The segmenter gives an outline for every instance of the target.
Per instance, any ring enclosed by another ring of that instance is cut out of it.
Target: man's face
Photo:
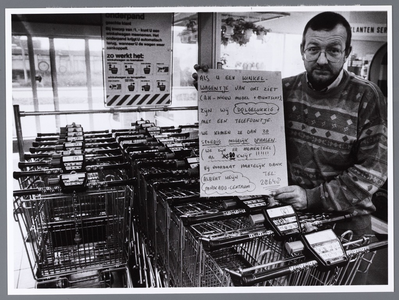
[[[321,89],[326,87],[332,83],[338,76],[346,60],[345,51],[345,47],[347,35],[345,27],[339,24],[332,31],[314,31],[309,28],[305,35],[305,43],[301,48],[301,52],[305,68],[308,74],[309,82],[317,89]],[[314,61],[309,61],[305,59],[306,49],[321,49],[320,55]],[[328,54],[327,56],[325,50],[330,50],[334,51],[341,50],[342,54],[337,57],[334,62],[328,60]]]

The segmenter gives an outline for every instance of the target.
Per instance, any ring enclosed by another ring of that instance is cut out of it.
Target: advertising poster
[[[280,186],[288,186],[285,140],[281,72],[250,71],[242,70],[209,70],[209,72],[199,72],[198,88],[199,96],[199,121],[200,155],[201,197],[213,197],[233,195],[266,195]]]
[[[103,17],[104,59],[106,98],[106,106],[111,107],[154,106],[162,106],[171,104],[171,89],[172,43],[171,32],[173,15],[169,13],[106,13]]]

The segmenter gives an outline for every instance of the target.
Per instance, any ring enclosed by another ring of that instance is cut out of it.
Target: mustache
[[[321,71],[327,71],[331,72],[331,68],[328,66],[324,65],[322,66],[316,66],[312,69],[314,70]]]

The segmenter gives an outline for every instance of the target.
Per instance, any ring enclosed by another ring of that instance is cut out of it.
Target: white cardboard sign
[[[213,69],[206,72],[199,71],[198,89],[199,95],[199,112],[200,166],[201,188],[200,192],[202,197],[214,197],[232,195],[267,195],[279,187],[288,185],[285,140],[281,72],[275,72],[240,70],[225,70]]]

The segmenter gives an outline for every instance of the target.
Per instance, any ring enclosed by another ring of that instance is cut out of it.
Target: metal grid
[[[37,280],[46,279],[56,276],[68,274],[88,269],[120,266],[127,263],[127,256],[126,241],[129,237],[129,230],[127,214],[133,195],[132,189],[127,186],[123,188],[91,191],[82,193],[60,194],[47,194],[37,193],[18,196],[14,191],[15,198],[14,203],[15,215],[20,225],[34,275]]]
[[[203,287],[224,286],[234,285],[229,273],[224,270],[227,269],[231,269],[236,270],[246,268],[264,263],[279,261],[284,258],[286,254],[283,247],[283,244],[274,240],[272,236],[264,236],[254,238],[242,243],[213,251],[205,251],[201,249],[199,255],[199,285]]]
[[[248,229],[253,227],[248,218],[243,216],[219,220],[209,221],[191,225],[180,230],[182,238],[182,244],[181,248],[182,254],[182,273],[189,279],[188,283],[194,286],[223,286],[230,285],[230,277],[218,266],[218,262],[213,259],[204,248],[202,239],[218,236],[226,237],[230,234],[236,236],[240,230]],[[220,253],[228,252],[233,248],[230,247],[220,250]],[[215,251],[213,252],[217,257],[219,252]]]
[[[159,198],[157,198],[157,202],[156,219],[157,222],[155,240],[155,251],[157,259],[161,265],[165,270],[168,274],[168,269],[169,253],[168,249],[169,241],[169,235],[168,228],[170,225],[170,210],[168,210],[168,206],[166,202]]]
[[[367,237],[356,241],[347,242],[344,246],[346,246],[346,253],[350,259],[345,263],[330,267],[324,267],[318,264],[317,260],[306,257],[301,254],[296,256],[286,256],[276,260],[274,259],[267,263],[262,262],[245,268],[227,267],[226,270],[230,275],[235,285],[242,286],[305,286],[340,285],[351,285],[357,274],[367,272],[372,262],[376,249],[381,249],[387,246],[387,241],[379,241],[371,243]]]
[[[176,286],[183,286],[182,277],[182,270],[183,266],[182,257],[182,247],[185,247],[182,244],[182,235],[185,235],[182,231],[183,227],[181,222],[177,216],[171,212],[170,215],[170,221],[168,233],[169,238],[168,251],[169,249],[168,258],[168,273],[170,277],[174,279]]]

